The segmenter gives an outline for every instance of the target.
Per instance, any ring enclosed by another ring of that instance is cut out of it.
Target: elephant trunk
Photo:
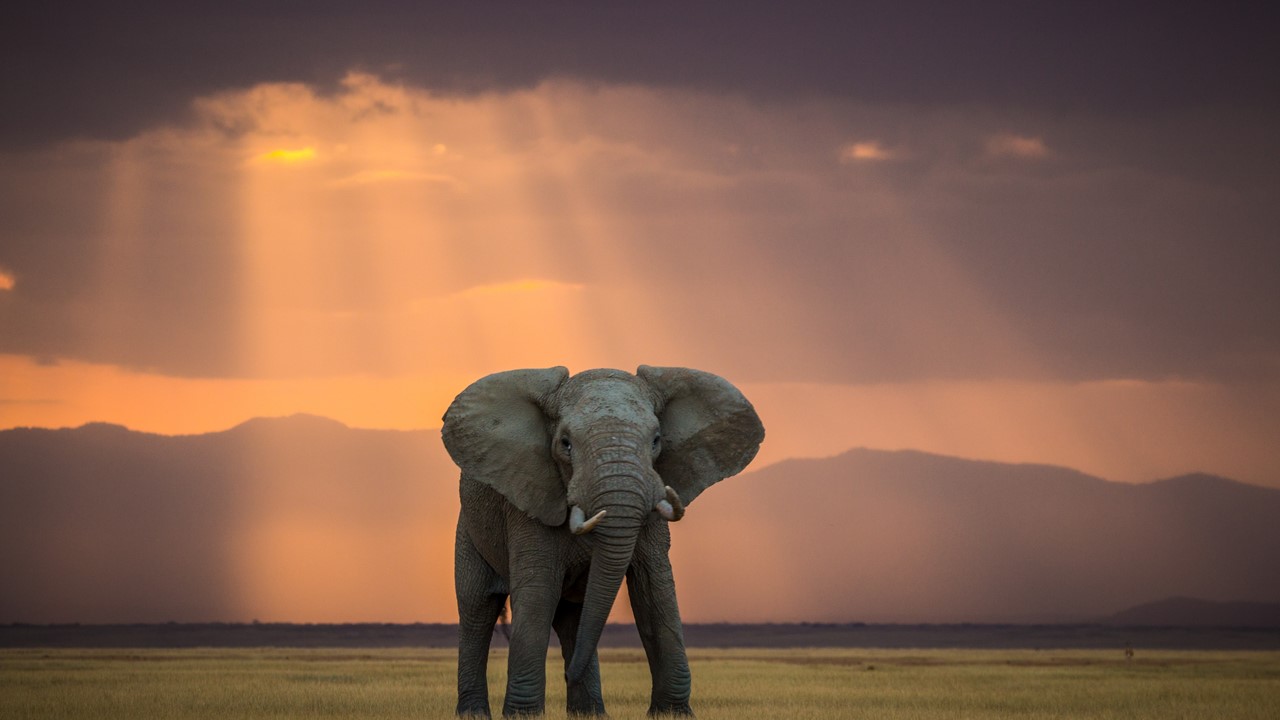
[[[633,508],[634,498],[624,503],[598,506],[608,511],[592,531],[590,536],[594,545],[573,656],[566,673],[567,680],[571,683],[580,682],[588,670],[609,615],[631,562],[640,528],[645,518]]]

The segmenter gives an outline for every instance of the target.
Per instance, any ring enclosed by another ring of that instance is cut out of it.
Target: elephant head
[[[480,379],[460,394],[446,412],[442,434],[447,449],[464,474],[495,489],[516,507],[550,527],[566,526],[576,534],[590,533],[593,549],[577,643],[568,674],[573,682],[581,677],[594,651],[632,557],[641,528],[648,522],[679,520],[687,506],[707,487],[742,470],[754,458],[765,431],[751,404],[733,385],[716,375],[691,369],[641,366],[635,375],[617,370],[592,370],[572,376],[562,367],[502,372]]]

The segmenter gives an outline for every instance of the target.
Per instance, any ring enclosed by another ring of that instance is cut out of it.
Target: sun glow
[[[13,290],[16,285],[16,279],[12,274],[0,268],[0,291],[4,291]]]
[[[314,147],[304,147],[299,149],[278,149],[266,152],[257,156],[258,160],[266,162],[286,164],[294,164],[316,159],[317,154]]]
[[[840,150],[840,162],[878,161],[893,159],[893,153],[875,141],[863,141],[847,144]]]
[[[596,197],[579,175],[607,155],[631,150],[565,137],[563,111],[577,95],[555,88],[448,103],[427,96],[393,92],[363,76],[353,76],[339,98],[322,98],[289,86],[257,88],[242,106],[226,95],[215,107],[219,124],[244,124],[238,113],[250,113],[262,134],[285,133],[335,151],[310,173],[281,175],[264,162],[244,168],[239,198],[243,271],[243,367],[251,374],[274,376],[351,373],[461,372],[553,364],[635,366],[678,344],[662,325],[647,323],[619,336],[602,317],[623,316],[632,289],[618,244],[600,239],[628,232],[602,221],[601,210],[614,200]],[[515,121],[531,122],[542,141],[535,145],[508,139]],[[235,141],[252,148],[256,136]],[[579,318],[574,322],[550,322],[550,318]],[[607,283],[585,281],[609,276]]]

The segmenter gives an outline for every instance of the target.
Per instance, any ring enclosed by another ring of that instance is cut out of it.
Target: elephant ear
[[[764,428],[752,405],[737,388],[722,378],[710,373],[684,368],[640,366],[636,374],[652,387],[660,399],[658,415],[662,436],[662,450],[655,463],[655,468],[665,483],[676,490],[686,505],[712,484],[738,473],[754,458],[764,437]]]
[[[567,513],[566,492],[557,467],[550,453],[550,419],[547,410],[549,398],[570,375],[565,367],[544,369],[522,369],[493,374],[476,381],[456,397],[443,417],[442,437],[447,450],[464,475],[495,489],[516,507],[549,526],[559,526],[565,522]]]

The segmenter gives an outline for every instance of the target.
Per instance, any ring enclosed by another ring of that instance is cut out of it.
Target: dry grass
[[[1280,652],[1142,651],[1130,662],[1117,650],[1024,651],[908,650],[728,650],[693,650],[694,708],[703,720],[770,718],[872,718],[890,720],[945,718],[1242,718],[1273,718],[1280,695]],[[448,650],[368,650],[0,650],[0,718],[170,718],[178,720],[201,718],[444,718],[452,716],[454,697],[454,654]],[[615,718],[642,718],[648,701],[648,670],[639,650],[607,650],[602,653],[606,703]],[[558,661],[548,664],[548,716],[562,718],[564,697]],[[504,653],[496,652],[490,669],[494,708],[500,708],[505,674]]]

